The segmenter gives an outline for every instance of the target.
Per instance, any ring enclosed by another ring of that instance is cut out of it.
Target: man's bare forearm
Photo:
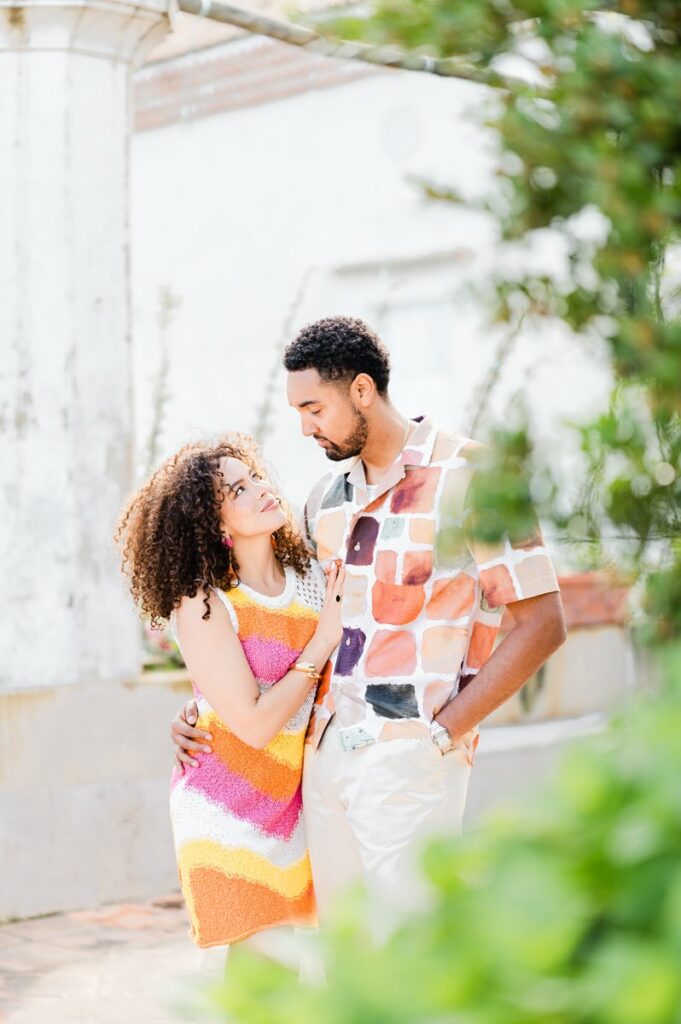
[[[455,742],[515,694],[565,640],[565,628],[559,596],[555,594],[518,603],[510,609],[516,620],[514,625],[470,684],[446,705],[436,716],[436,720],[447,728]]]

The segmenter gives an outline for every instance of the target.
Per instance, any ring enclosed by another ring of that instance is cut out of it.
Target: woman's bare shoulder
[[[178,624],[197,624],[201,622],[208,623],[212,620],[223,623],[228,616],[222,602],[212,588],[207,595],[201,586],[194,596],[185,595],[181,600],[176,610],[176,617]],[[211,609],[209,618],[204,618],[207,609]]]

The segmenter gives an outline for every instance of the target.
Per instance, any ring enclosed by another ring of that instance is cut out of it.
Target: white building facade
[[[469,208],[427,201],[413,179],[429,179],[479,197],[494,178],[493,142],[468,116],[486,96],[478,86],[318,57],[263,39],[204,29],[186,18],[136,75],[133,105],[128,89],[130,67],[168,28],[168,13],[160,3],[49,4],[41,0],[17,9],[0,2],[3,28],[0,70],[2,124],[16,145],[1,170],[4,190],[17,198],[0,226],[3,270],[10,298],[0,312],[7,347],[2,396],[3,480],[7,527],[2,621],[4,673],[0,678],[0,853],[6,885],[0,900],[0,920],[160,894],[177,882],[166,803],[170,768],[169,721],[190,690],[183,675],[139,674],[138,630],[118,576],[111,534],[123,497],[156,461],[189,439],[233,429],[259,432],[286,494],[297,506],[326,466],[322,452],[301,436],[296,416],[286,405],[281,359],[284,343],[308,320],[337,312],[363,317],[379,331],[394,357],[392,398],[407,414],[427,413],[448,427],[468,432],[503,338],[485,327],[479,301],[469,291],[496,257],[493,223]],[[615,702],[630,676],[619,601],[580,603],[573,638],[534,686],[535,702],[515,700],[501,716],[487,759],[483,741],[471,797],[473,813],[494,800],[500,773],[519,790],[550,765],[564,738],[593,726],[590,715]],[[512,394],[520,389],[563,476],[569,478],[576,454],[560,424],[590,415],[608,395],[609,372],[599,352],[576,352],[548,328],[543,338],[519,338],[489,399],[487,418],[503,417]],[[585,667],[601,680],[594,691]]]
[[[502,335],[485,326],[480,303],[470,292],[494,262],[498,242],[492,220],[473,209],[425,199],[419,180],[450,186],[465,197],[479,198],[492,186],[495,167],[493,140],[479,125],[481,106],[490,94],[479,86],[421,73],[374,69],[358,63],[317,57],[274,41],[247,36],[148,64],[137,76],[137,133],[133,141],[133,276],[137,429],[141,449],[149,428],[154,377],[162,361],[157,320],[160,292],[167,288],[180,303],[163,339],[170,359],[161,451],[168,452],[189,437],[226,429],[252,430],[261,423],[260,407],[270,384],[265,447],[290,497],[298,504],[324,467],[324,455],[301,437],[295,415],[286,407],[280,351],[297,327],[320,316],[342,313],[363,317],[381,333],[393,355],[392,399],[410,416],[426,412],[447,427],[467,432],[476,415],[481,388],[494,363]],[[562,422],[588,416],[606,399],[611,377],[599,353],[578,351],[549,326],[541,337],[520,337],[491,396],[488,417],[502,417],[512,395],[521,389],[540,431],[569,460],[572,448]]]

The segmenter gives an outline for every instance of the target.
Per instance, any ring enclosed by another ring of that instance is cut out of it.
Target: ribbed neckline
[[[291,566],[284,567],[285,579],[285,583],[284,588],[281,594],[274,596],[267,595],[253,589],[242,581],[239,584],[237,589],[241,589],[252,598],[258,602],[269,607],[281,607],[289,603],[295,594],[296,574]]]

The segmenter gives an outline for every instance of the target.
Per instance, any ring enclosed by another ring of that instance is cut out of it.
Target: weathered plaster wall
[[[153,897],[174,886],[177,879],[168,812],[168,790],[172,760],[168,723],[191,691],[188,683],[153,675],[149,681],[79,684],[0,693],[0,864],[3,868],[0,889],[0,920],[97,905],[104,902]]]
[[[3,345],[0,366],[0,506],[3,520],[0,538],[0,688],[117,680],[137,670],[136,630],[115,571],[111,540],[112,524],[130,482],[132,436],[128,214],[129,183],[130,67],[167,31],[166,0],[62,4],[36,0],[13,6],[0,2],[0,135],[4,143],[0,171],[0,336]]]

